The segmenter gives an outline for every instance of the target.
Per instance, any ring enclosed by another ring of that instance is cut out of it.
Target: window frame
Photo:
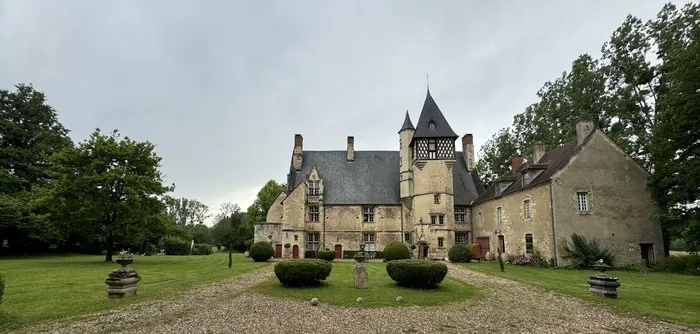
[[[320,220],[320,207],[317,205],[309,205],[307,211],[307,221],[312,222],[319,222]],[[311,209],[314,209],[315,207],[315,212]],[[316,219],[311,219],[314,218]]]
[[[497,222],[500,226],[503,222],[503,209],[500,205],[498,208],[497,206],[496,213]]]
[[[582,213],[586,213],[590,212],[590,204],[589,195],[588,197],[589,192],[587,191],[577,191],[576,194],[576,207],[578,211]]]
[[[437,238],[438,242],[438,248],[444,248],[444,237],[439,237]]]
[[[528,198],[523,201],[523,215],[524,219],[532,219],[532,206],[531,199]]]
[[[455,245],[468,245],[468,232],[455,232]],[[462,242],[459,240],[463,238],[465,240]]]
[[[528,254],[533,254],[534,252],[534,237],[532,233],[526,233],[525,236],[525,253]],[[528,244],[528,235],[530,239],[529,242]],[[529,248],[528,246],[529,244]]]
[[[458,223],[466,222],[467,208],[463,206],[455,206],[454,208],[455,218],[455,222],[460,222]]]
[[[362,242],[365,247],[364,251],[376,251],[376,234],[372,232],[363,232],[362,237]],[[371,247],[367,247],[370,246],[371,244]]]
[[[362,207],[363,221],[365,223],[372,223],[376,220],[374,220],[375,212],[375,207],[373,206],[364,206]]]
[[[441,200],[441,195],[438,193],[434,194],[433,193],[434,199],[434,204],[440,204]]]
[[[309,180],[308,183],[307,195],[310,196],[319,196],[320,194],[320,181],[316,180]]]
[[[320,233],[318,232],[308,232],[307,235],[307,242],[306,249],[312,251],[317,251],[320,246]],[[315,238],[311,237],[315,235]]]

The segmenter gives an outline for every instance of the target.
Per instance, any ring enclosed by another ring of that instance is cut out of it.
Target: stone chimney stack
[[[294,169],[297,171],[301,170],[302,166],[303,158],[303,138],[301,134],[295,134],[294,143],[293,157],[292,162]]]
[[[511,166],[513,175],[518,169],[519,169],[522,164],[523,160],[523,157],[520,155],[514,155],[512,158],[512,166]]]
[[[581,145],[586,138],[587,138],[590,133],[594,131],[594,124],[592,121],[586,120],[579,120],[576,124],[576,129],[577,145]]]
[[[539,141],[538,141],[533,144],[532,150],[533,152],[533,163],[536,164],[540,162],[540,160],[545,153],[545,147],[543,142]]]
[[[348,136],[347,139],[347,161],[351,161],[350,162],[354,161],[354,152],[355,154],[354,145],[354,137],[352,136]]]
[[[462,150],[465,163],[468,171],[474,171],[474,162],[475,158],[474,154],[473,135],[471,134],[465,134],[462,138]]]

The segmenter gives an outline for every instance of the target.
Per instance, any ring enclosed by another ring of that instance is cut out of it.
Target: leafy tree
[[[245,212],[241,212],[239,207],[235,204],[235,211],[230,216],[223,219],[213,226],[211,230],[212,241],[217,246],[224,246],[230,249],[245,250],[245,241],[253,237],[253,232],[252,227],[248,224],[246,214]]]
[[[7,238],[10,243],[26,243],[31,239],[41,238],[42,227],[33,219],[30,204],[32,192],[50,182],[49,170],[51,165],[48,157],[61,149],[72,145],[67,129],[59,122],[56,111],[46,103],[46,98],[43,93],[34,89],[32,85],[18,84],[15,91],[0,90],[0,240]]]
[[[248,215],[248,221],[251,227],[256,223],[265,222],[267,217],[267,212],[274,201],[285,189],[287,185],[279,184],[273,180],[269,180],[258,193],[256,199],[252,205],[248,207],[247,213]]]
[[[511,167],[512,156],[518,154],[515,138],[509,128],[503,128],[491,137],[481,148],[478,155],[478,160],[475,167],[486,189],[491,184],[499,177],[505,174]]]
[[[212,244],[212,240],[210,230],[208,226],[204,224],[198,224],[194,225],[188,225],[186,229],[190,231],[193,241],[198,244],[204,243],[208,244]]]
[[[240,209],[240,208],[237,204],[230,202],[225,202],[220,205],[219,211],[214,218],[214,224],[218,223],[220,220],[225,218],[229,216],[233,213]]]
[[[64,229],[69,231],[82,230],[104,238],[107,252],[105,260],[111,262],[115,242],[129,240],[135,231],[145,231],[161,219],[160,215],[166,210],[163,196],[175,187],[163,185],[162,175],[159,169],[161,158],[155,153],[153,144],[149,142],[137,142],[127,137],[121,138],[117,129],[107,136],[96,129],[87,140],[74,147],[67,148],[52,157],[52,161],[55,165],[55,181],[50,184],[49,196],[43,196],[39,202],[47,211],[48,218],[54,222],[65,224]]]
[[[166,199],[168,206],[168,212],[174,219],[177,225],[181,226],[185,226],[199,224],[204,224],[205,220],[211,216],[209,213],[209,207],[195,199],[181,198],[169,198]]]
[[[659,96],[660,105],[657,124],[655,128],[651,148],[655,164],[655,170],[652,179],[652,185],[655,197],[662,208],[661,221],[670,232],[683,238],[687,249],[696,253],[700,248],[700,175],[700,26],[696,26],[692,31],[691,40],[687,43],[678,43],[663,50],[668,59],[661,68],[665,74],[661,81],[668,89]]]

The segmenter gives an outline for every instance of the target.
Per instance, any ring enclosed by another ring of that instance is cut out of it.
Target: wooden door
[[[335,258],[337,259],[341,259],[343,258],[342,245],[335,245],[335,250],[336,254]]]
[[[282,256],[282,244],[276,244],[275,253],[275,258],[281,258]]]
[[[295,245],[292,247],[293,257],[295,259],[299,258],[299,249],[298,245]]]
[[[486,253],[490,251],[489,237],[479,237],[476,239],[477,243],[481,245],[481,253],[480,257],[485,259]]]
[[[503,235],[499,235],[498,238],[498,247],[500,251],[501,254],[505,253],[505,246],[504,237]]]

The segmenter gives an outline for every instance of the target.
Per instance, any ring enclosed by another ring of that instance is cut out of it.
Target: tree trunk
[[[668,229],[662,226],[662,232],[663,246],[665,258],[670,256],[670,242],[671,240],[670,235]]]
[[[105,262],[112,262],[113,248],[114,240],[113,235],[111,229],[108,233],[106,243],[107,243],[106,248],[107,253],[105,258]]]

